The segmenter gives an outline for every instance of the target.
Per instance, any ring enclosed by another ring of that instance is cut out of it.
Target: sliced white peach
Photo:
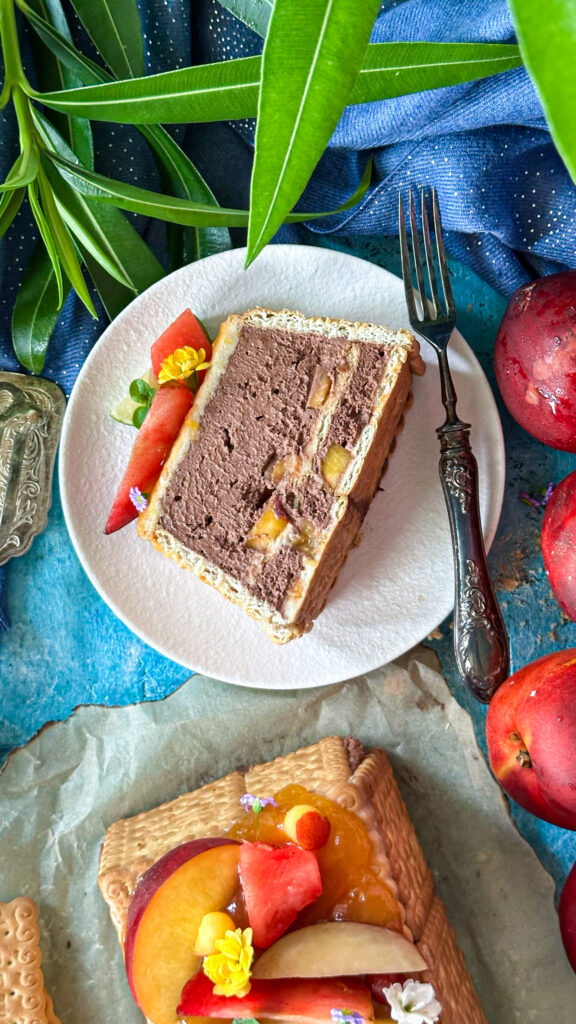
[[[253,969],[253,977],[263,979],[286,978],[311,978],[392,973],[411,973],[425,970],[427,966],[415,945],[399,933],[379,926],[354,922],[322,922],[285,934],[258,958]]]

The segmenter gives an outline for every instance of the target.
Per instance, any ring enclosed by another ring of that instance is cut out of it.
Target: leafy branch
[[[60,0],[0,0],[0,33],[5,69],[0,108],[11,102],[18,122],[19,154],[0,190],[0,237],[8,230],[24,199],[28,199],[40,240],[15,303],[12,338],[19,360],[35,373],[41,371],[49,337],[70,286],[95,316],[89,281],[111,317],[165,272],[123,212],[138,212],[167,224],[171,268],[230,246],[229,226],[247,226],[249,263],[285,220],[309,220],[312,213],[292,213],[345,107],[423,90],[459,84],[521,66],[522,58],[515,44],[429,43],[368,43],[379,5],[378,0],[306,0],[220,0],[224,6],[264,38],[263,55],[144,76],[143,39],[135,0],[70,0],[103,64],[97,63],[76,48]],[[162,125],[237,119],[257,116],[250,211],[222,208],[193,162]],[[158,168],[162,191],[155,192],[107,177],[94,168],[91,124],[94,120],[135,125],[150,147]],[[33,88],[22,64],[15,8],[35,32],[38,88]],[[341,210],[359,201],[369,184],[369,165],[359,188]]]

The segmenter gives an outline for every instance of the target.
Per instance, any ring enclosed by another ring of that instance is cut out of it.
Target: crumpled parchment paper
[[[268,692],[240,689],[197,676],[162,701],[118,708],[82,707],[68,721],[46,727],[32,742],[12,755],[0,780],[0,900],[26,893],[38,902],[45,978],[63,1024],[141,1024],[142,1019],[129,994],[117,940],[96,881],[99,850],[105,828],[117,818],[139,812],[250,762],[266,760],[330,734],[356,734],[366,745],[385,747],[392,758],[397,777],[491,1024],[573,1024],[576,1010],[576,979],[563,952],[553,900],[553,882],[512,825],[503,798],[476,745],[470,720],[451,695],[429,652],[419,648],[403,660],[359,679],[319,690]]]

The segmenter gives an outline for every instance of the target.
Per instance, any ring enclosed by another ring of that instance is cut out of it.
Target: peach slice
[[[253,977],[261,979],[290,978],[316,978],[388,973],[392,972],[411,973],[425,970],[427,966],[415,945],[402,935],[391,930],[373,925],[354,922],[322,922],[285,934],[260,956],[253,967]]]
[[[153,865],[140,881],[133,895],[128,914],[125,944],[125,963],[129,984],[138,1006],[153,1024],[177,1024],[176,1010],[182,989],[187,980],[199,970],[201,960],[193,951],[201,920],[208,912],[226,907],[232,900],[239,884],[238,867],[240,844],[230,840],[213,838],[190,841],[171,851]]]

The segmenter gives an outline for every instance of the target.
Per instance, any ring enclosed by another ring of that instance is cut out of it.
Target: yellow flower
[[[162,362],[158,378],[160,384],[173,380],[184,380],[195,372],[208,368],[210,364],[206,359],[206,352],[204,348],[197,349],[187,346],[176,350]]]
[[[250,990],[251,967],[254,954],[252,943],[252,929],[247,927],[244,931],[239,928],[226,931],[224,938],[216,940],[215,945],[217,952],[204,958],[203,971],[214,984],[214,993],[218,995],[241,997],[247,995]]]

